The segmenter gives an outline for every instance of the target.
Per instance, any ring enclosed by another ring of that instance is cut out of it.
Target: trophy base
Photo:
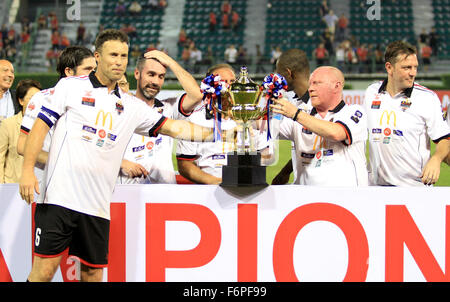
[[[227,165],[222,167],[222,182],[219,186],[226,187],[264,187],[268,186],[266,179],[266,167],[260,165],[261,159],[261,155],[259,152],[256,154],[248,154],[250,153],[239,154],[235,152],[227,154]]]

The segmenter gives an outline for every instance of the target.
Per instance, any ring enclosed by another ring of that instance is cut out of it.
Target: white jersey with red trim
[[[307,112],[312,116],[319,119],[340,124],[345,130],[347,134],[347,140],[339,142],[324,138],[307,129],[299,123],[285,117],[280,126],[280,139],[292,140],[295,144],[295,150],[297,177],[293,183],[303,185],[332,186],[368,186],[368,178],[365,153],[365,146],[367,138],[367,119],[364,109],[358,105],[347,105],[342,101],[336,108],[328,112],[323,119],[310,104],[306,104]]]
[[[436,94],[432,91],[420,85],[416,84],[412,87],[403,91],[392,97],[386,90],[387,80],[370,85],[367,89],[365,95],[365,108],[368,115],[369,139],[369,151],[370,165],[369,169],[370,181],[371,185],[418,186],[423,186],[421,179],[422,170],[430,158],[430,139],[436,142],[442,139],[448,139],[450,130],[448,125],[443,121],[441,104]]]
[[[151,137],[134,134],[128,145],[124,157],[125,159],[142,165],[149,173],[147,177],[143,176],[139,177],[129,177],[121,169],[116,183],[125,184],[146,184],[157,183],[176,184],[176,175],[172,160],[173,146],[174,139],[168,136],[159,134],[155,137]],[[166,99],[162,101],[156,99],[152,108],[167,117],[173,119],[179,119],[189,115],[182,111],[182,103],[187,93],[184,93],[178,97]]]
[[[53,88],[42,90],[35,94],[33,96],[30,100],[26,109],[21,125],[21,132],[27,135],[29,134],[40,111],[43,102],[46,97],[50,96],[53,91]],[[39,181],[40,185],[41,185],[44,173],[45,164],[40,163],[36,162],[34,172]],[[54,128],[51,128],[46,136],[44,141],[42,150],[49,153],[51,138],[53,134]]]
[[[89,76],[71,77],[61,79],[50,96],[44,100],[38,118],[42,119],[51,129],[55,124],[55,128],[50,147],[48,162],[45,172],[45,190],[41,194],[38,202],[54,204],[87,214],[110,219],[110,202],[123,155],[133,133],[154,136],[167,119],[141,101],[121,91],[118,86],[110,92],[99,82],[93,72]]]
[[[178,140],[176,152],[177,159],[194,161],[197,166],[204,172],[219,178],[222,178],[222,166],[227,165],[227,153],[232,152],[234,148],[234,144],[227,142],[217,141],[219,142],[193,142],[181,140]],[[191,122],[204,127],[213,128],[215,122],[214,118],[206,119],[204,104],[194,111],[188,119]],[[221,130],[228,130],[233,128],[237,125],[233,120],[227,119],[222,119],[221,126]]]

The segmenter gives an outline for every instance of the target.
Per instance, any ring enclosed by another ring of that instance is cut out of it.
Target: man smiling
[[[167,117],[174,119],[179,119],[190,115],[195,106],[199,104],[202,100],[202,96],[200,88],[193,77],[174,60],[162,51],[153,50],[138,59],[134,74],[137,84],[136,97],[144,102],[150,107]],[[176,183],[176,176],[172,161],[173,139],[168,136],[159,134],[155,137],[147,137],[140,135],[134,134],[127,147],[126,151],[117,182],[123,184],[172,183]],[[156,97],[163,85],[168,67],[170,68],[182,86],[185,92],[177,97],[161,100]]]
[[[440,101],[434,92],[414,82],[417,74],[418,62],[416,49],[408,43],[400,41],[389,43],[386,49],[385,56],[385,66],[387,73],[387,79],[381,82],[370,85],[367,89],[365,95],[365,108],[368,115],[370,168],[369,169],[371,185],[398,186],[418,186],[434,184],[438,180],[440,172],[440,164],[449,153],[450,143],[450,134],[449,127],[443,119]],[[436,151],[430,158],[430,138],[436,145]]]
[[[0,60],[0,121],[8,117],[12,116],[20,111],[20,106],[13,96],[10,90],[15,78],[14,73],[14,68],[12,64],[7,60]]]

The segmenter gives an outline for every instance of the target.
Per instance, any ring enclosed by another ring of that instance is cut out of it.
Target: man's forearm
[[[201,126],[195,124],[184,120],[175,120],[168,118],[165,122],[160,128],[159,133],[165,135],[180,139],[189,141],[202,142],[214,142],[214,129]],[[234,127],[233,129],[225,130],[221,131],[221,140],[225,142],[234,142],[236,137],[236,131]]]
[[[32,129],[29,134],[25,144],[23,166],[23,170],[33,169],[40,153],[42,148],[45,137],[49,130],[48,125],[40,119],[36,119],[36,121]]]
[[[177,160],[178,168],[180,175],[193,182],[199,184],[220,184],[221,179],[216,177],[201,170],[194,162],[185,160]]]
[[[183,102],[182,106],[184,112],[190,112],[194,110],[197,105],[201,102],[203,96],[201,92],[200,93],[200,88],[195,79],[192,75],[183,68],[176,62],[174,61],[170,67],[180,83],[187,95],[187,98]]]
[[[431,157],[435,157],[441,162],[445,160],[446,161],[450,155],[450,140],[448,139],[442,139],[436,144],[436,148],[434,153]]]
[[[24,154],[26,141],[27,141],[28,134],[26,134],[20,133],[19,136],[17,144],[17,153],[23,156]],[[44,164],[46,164],[46,163],[48,159],[48,152],[41,150],[38,155],[37,160],[37,162]]]

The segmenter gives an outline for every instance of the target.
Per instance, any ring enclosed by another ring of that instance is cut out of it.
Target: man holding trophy
[[[214,142],[202,143],[191,142],[179,140],[177,146],[177,160],[178,170],[181,175],[193,183],[202,184],[221,184],[222,167],[226,162],[226,154],[232,150],[232,144],[228,142],[224,142],[218,141]],[[225,84],[229,85],[234,82],[236,78],[232,67],[228,64],[217,64],[208,69],[207,76],[214,74],[218,75]],[[204,104],[194,110],[189,119],[193,123],[207,127],[212,128],[215,122],[212,115],[209,112]],[[227,119],[222,122],[222,129],[234,128],[236,125],[233,120]]]
[[[367,118],[363,107],[356,105],[346,105],[342,99],[342,92],[344,84],[344,76],[339,69],[329,66],[318,67],[311,75],[309,82],[309,93],[311,101],[305,111],[297,107],[284,98],[274,100],[273,112],[283,114],[285,117],[280,126],[280,139],[287,139],[295,142],[295,147],[297,170],[296,184],[307,185],[334,186],[368,186],[368,176],[366,167],[365,146],[367,138]]]
[[[267,86],[255,84],[248,76],[247,67],[242,67],[238,80],[236,81],[230,65],[220,64],[211,68],[201,86],[208,104],[203,106],[190,117],[190,121],[205,126],[213,128],[217,140],[213,143],[203,143],[179,142],[177,151],[178,167],[180,174],[195,183],[214,184],[220,184],[224,186],[267,186],[266,179],[265,167],[274,157],[268,156],[270,140],[270,129],[268,119],[270,93],[278,94],[282,87],[271,82],[264,83]],[[238,132],[237,139],[234,144],[220,142],[221,131],[237,125]],[[274,76],[279,80],[283,78]]]

